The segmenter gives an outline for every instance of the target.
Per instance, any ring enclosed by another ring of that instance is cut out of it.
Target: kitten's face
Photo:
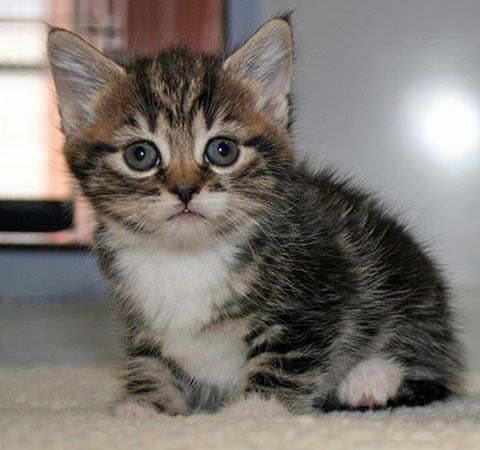
[[[126,69],[122,69],[98,53],[93,56],[108,66],[101,70],[106,79],[90,96],[84,78],[67,92],[69,98],[62,102],[65,76],[57,75],[56,82],[66,139],[65,151],[69,165],[101,221],[115,228],[142,235],[147,234],[174,244],[190,244],[218,238],[231,232],[245,230],[273,209],[281,208],[282,181],[288,176],[291,160],[288,132],[288,92],[276,75],[267,82],[280,84],[282,92],[269,92],[261,86],[266,80],[252,80],[240,63],[252,64],[252,54],[241,55],[242,48],[224,62],[211,57],[193,55],[181,50],[170,51],[153,58],[136,62]],[[67,44],[80,44],[69,34]],[[83,53],[93,51],[81,41]],[[60,70],[55,64],[50,51],[53,72]],[[80,96],[75,103],[70,97]],[[66,32],[54,31],[52,35]]]

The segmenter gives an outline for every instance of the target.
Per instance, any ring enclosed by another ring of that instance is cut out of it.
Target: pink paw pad
[[[376,405],[377,403],[378,405],[378,400],[377,400],[371,395],[365,394],[367,393],[362,393],[362,395],[358,403],[358,406],[363,407],[371,407]]]

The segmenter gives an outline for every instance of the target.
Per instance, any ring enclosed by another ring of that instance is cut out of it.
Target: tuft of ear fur
[[[68,136],[94,119],[95,104],[109,82],[113,79],[124,74],[124,70],[119,66],[81,38],[71,32],[57,28],[49,27],[48,46],[48,58],[56,89],[63,131]]]
[[[288,16],[274,19],[266,23],[244,44],[225,60],[223,68],[234,71],[254,89],[257,95],[257,107],[284,125],[288,124],[289,108],[289,101],[288,97],[291,87],[293,64],[293,44],[292,31]]]

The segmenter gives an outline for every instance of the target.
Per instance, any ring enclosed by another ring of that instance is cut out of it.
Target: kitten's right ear
[[[224,68],[236,72],[245,82],[249,83],[256,92],[257,107],[286,126],[288,122],[289,112],[289,95],[291,88],[293,57],[293,45],[292,30],[288,16],[268,21],[245,43],[231,55],[227,59],[224,63]]]
[[[62,29],[49,27],[48,46],[48,58],[56,89],[63,131],[68,135],[72,134],[76,130],[94,119],[94,110],[96,102],[108,83],[114,78],[124,74],[124,70],[81,38],[72,33]]]

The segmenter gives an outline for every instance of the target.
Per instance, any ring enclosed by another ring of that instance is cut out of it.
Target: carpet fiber
[[[102,367],[49,367],[0,368],[0,446],[1,450],[26,449],[156,449],[220,449],[224,450],[247,449],[386,449],[480,449],[480,375],[473,380],[469,394],[464,397],[422,408],[410,408],[368,413],[334,413],[315,417],[305,416],[295,417],[261,418],[235,417],[226,413],[186,417],[173,417],[158,416],[153,419],[143,420],[114,417],[109,410],[118,392],[118,387],[112,370]]]

